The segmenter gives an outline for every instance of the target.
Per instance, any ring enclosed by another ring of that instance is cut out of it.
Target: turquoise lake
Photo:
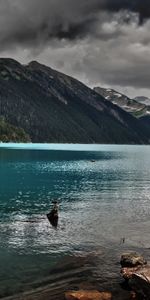
[[[50,269],[61,259],[67,255],[79,256],[103,249],[109,254],[116,251],[117,255],[124,249],[139,249],[146,252],[150,247],[150,146],[86,145],[25,144],[6,144],[0,143],[0,150],[0,296],[24,290],[35,281],[41,280],[48,275]],[[60,208],[58,229],[53,228],[49,223],[46,217],[51,208],[52,202],[55,198],[59,199]],[[122,238],[125,238],[125,242],[122,246]]]

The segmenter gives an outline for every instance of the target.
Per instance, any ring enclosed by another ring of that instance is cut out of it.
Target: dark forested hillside
[[[28,65],[22,65],[11,59],[0,59],[0,116],[4,118],[8,122],[14,126],[22,128],[30,138],[32,142],[45,142],[92,143],[136,143],[140,144],[145,143],[149,143],[150,139],[149,132],[144,124],[120,108],[108,101],[80,82],[68,76],[36,62],[32,62]]]
[[[0,119],[0,141],[5,142],[30,142],[30,138],[29,137],[22,128],[17,127],[13,126],[7,122],[5,120],[2,116]]]

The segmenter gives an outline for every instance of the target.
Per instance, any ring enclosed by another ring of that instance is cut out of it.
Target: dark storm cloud
[[[72,40],[78,38],[82,38],[88,34],[96,21],[96,17],[95,8],[97,4],[97,0],[81,0],[83,1],[76,0],[74,3],[74,0],[31,0],[33,1],[25,0],[2,0],[0,3],[0,45],[1,49],[14,44],[27,45],[32,45],[32,43],[42,43],[48,41],[55,38],[60,40],[64,38],[65,39]]]
[[[1,0],[0,5],[0,36],[1,48],[14,43],[23,44],[31,44],[36,41],[37,43],[51,40],[52,38],[73,40],[79,38],[83,38],[91,34],[93,35],[97,30],[97,25],[100,21],[100,14],[103,10],[109,14],[125,10],[138,13],[140,22],[150,17],[150,6],[148,2],[149,0],[79,0],[42,0]],[[130,21],[130,17],[126,15],[122,16],[125,22]]]
[[[106,0],[105,2],[104,0],[103,6],[106,10],[116,12],[122,10],[129,10],[127,11],[135,12],[139,14],[139,17],[140,23],[144,21],[145,19],[150,18],[150,5],[149,0]]]
[[[43,63],[75,77],[90,85],[101,85],[113,87],[117,86],[121,89],[127,88],[139,89],[143,88],[149,90],[150,64],[150,7],[149,0],[46,0],[0,0],[0,56],[10,56],[24,63],[34,59],[38,60]]]

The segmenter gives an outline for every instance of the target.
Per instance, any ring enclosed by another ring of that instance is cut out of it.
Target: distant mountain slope
[[[57,142],[80,143],[150,143],[150,135],[145,126],[129,114],[110,102],[107,101],[101,96],[77,80],[36,62],[32,62],[28,65],[22,65],[11,59],[0,59],[0,115],[5,117],[6,121],[16,126],[23,128],[26,133],[30,136],[32,142]]]
[[[124,110],[130,113],[134,116],[136,117],[140,117],[145,115],[148,113],[150,113],[150,107],[146,101],[142,101],[144,97],[137,97],[133,99],[131,99],[125,95],[116,91],[112,89],[107,89],[99,87],[95,87],[94,90],[99,94],[105,98],[106,100],[110,101],[114,104],[118,105],[120,107]]]
[[[138,96],[134,98],[134,100],[147,106],[150,106],[150,98],[142,96]]]
[[[146,115],[148,116],[144,116],[140,118],[141,123],[146,126],[149,131],[150,129],[150,115]]]

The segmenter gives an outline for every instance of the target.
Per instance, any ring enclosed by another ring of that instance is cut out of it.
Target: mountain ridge
[[[141,117],[150,113],[150,103],[146,104],[146,99],[148,102],[148,98],[144,97],[140,97],[130,98],[124,94],[120,93],[117,91],[113,89],[108,88],[94,87],[94,89],[98,94],[102,96],[107,100],[120,107],[127,112],[131,113],[132,115],[137,117]]]
[[[106,143],[141,144],[150,142],[150,136],[147,128],[133,117],[105,99],[94,91],[79,81],[71,77],[39,63],[34,60],[27,65],[22,65],[18,62],[12,59],[8,59],[0,58],[0,115],[6,119],[6,121],[15,126],[21,127],[30,138],[32,142],[47,142],[90,143]]]

